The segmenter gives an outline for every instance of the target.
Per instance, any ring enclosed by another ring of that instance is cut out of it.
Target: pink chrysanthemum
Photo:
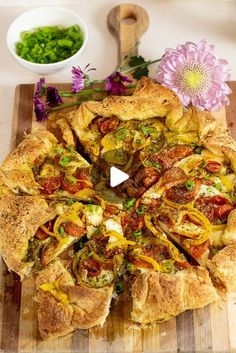
[[[160,70],[157,75],[157,81],[163,85],[173,90],[180,98],[184,106],[188,106],[190,104],[200,109],[213,110],[219,110],[224,105],[230,104],[227,95],[231,93],[231,91],[225,81],[230,79],[229,69],[226,60],[218,59],[214,52],[214,46],[207,43],[206,40],[202,40],[197,44],[187,41],[184,45],[180,45],[175,49],[167,49],[163,57],[160,62],[159,68]]]
[[[72,67],[72,91],[73,93],[77,93],[81,91],[83,89],[90,84],[90,79],[88,74],[87,74],[89,71],[96,70],[95,68],[89,68],[90,64],[87,64],[83,71],[79,66],[77,67]]]

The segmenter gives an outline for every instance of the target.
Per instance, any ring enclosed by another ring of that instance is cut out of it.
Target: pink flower
[[[72,67],[72,91],[73,93],[77,93],[81,91],[84,87],[89,85],[90,81],[89,77],[86,73],[93,70],[97,70],[94,68],[89,68],[90,64],[87,64],[83,72],[82,70],[79,66],[77,67]]]
[[[207,43],[206,40],[202,40],[197,44],[190,42],[180,45],[175,49],[167,49],[163,57],[160,62],[159,71],[157,74],[157,81],[163,85],[173,90],[180,98],[184,106],[191,104],[199,109],[214,110],[219,110],[224,105],[229,105],[229,100],[227,95],[231,93],[229,86],[224,82],[230,79],[229,69],[227,65],[227,61],[219,59],[214,53],[214,46]]]
[[[133,82],[128,77],[121,74],[120,72],[116,71],[117,72],[113,73],[106,78],[105,81],[105,90],[109,93],[114,94],[112,95],[124,94],[125,92],[126,86],[125,88],[124,82]]]

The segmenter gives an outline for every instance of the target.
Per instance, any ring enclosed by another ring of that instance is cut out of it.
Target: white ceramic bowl
[[[54,72],[64,68],[69,65],[77,64],[80,56],[84,49],[88,39],[88,32],[87,27],[82,19],[75,13],[66,9],[58,7],[39,7],[28,11],[22,14],[13,21],[8,30],[7,35],[7,45],[10,52],[16,60],[16,61],[27,69],[33,72],[40,74],[50,74]],[[62,61],[54,63],[46,64],[33,63],[19,57],[16,52],[15,44],[20,40],[20,36],[21,32],[26,31],[32,30],[33,28],[50,25],[51,26],[57,25],[65,27],[68,27],[75,24],[79,25],[83,33],[84,40],[82,45],[80,49],[72,56]]]

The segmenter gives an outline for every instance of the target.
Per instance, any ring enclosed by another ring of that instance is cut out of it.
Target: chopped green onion
[[[152,166],[158,169],[159,171],[161,168],[161,167],[160,163],[156,162],[154,162],[153,161]]]
[[[145,205],[140,206],[142,207],[136,209],[136,213],[139,215],[141,215],[145,214],[148,209],[149,208]]]
[[[188,191],[192,191],[193,190],[195,186],[195,182],[192,180],[188,180],[185,185]]]
[[[90,257],[95,253],[92,251],[88,253],[89,258]]]
[[[65,232],[63,227],[61,226],[58,228],[58,232],[61,236],[64,235]]]
[[[133,236],[136,237],[137,237],[137,238],[142,236],[142,231],[141,230],[137,230],[133,232]]]
[[[116,292],[119,293],[123,292],[124,290],[124,283],[121,281],[120,281],[116,283]]]
[[[151,161],[147,160],[143,163],[145,165],[143,166],[149,167],[153,165]]]
[[[72,184],[73,184],[77,183],[77,179],[74,177],[70,175],[68,176],[66,176],[65,179],[67,180]]]
[[[141,144],[141,140],[140,139],[136,139],[135,141],[135,145],[136,144],[140,145]]]
[[[218,190],[221,191],[223,187],[221,183],[217,183],[213,186]]]
[[[207,191],[210,193],[214,192],[213,191],[212,187],[207,187]]]
[[[92,213],[94,209],[92,204],[87,204],[87,208],[88,212]]]
[[[70,163],[70,158],[67,156],[63,156],[60,158],[60,162],[59,162],[61,166],[65,167],[66,166]]]
[[[115,132],[115,138],[118,140],[124,140],[126,137],[128,133],[128,131],[126,129],[122,128],[118,130]]]
[[[54,151],[54,152],[58,154],[63,154],[61,153],[65,152],[65,149],[62,147],[59,146],[55,148]]]
[[[171,259],[167,259],[169,260],[165,260],[161,265],[163,272],[168,273],[169,273],[173,270],[174,266],[173,260]]]
[[[131,270],[132,268],[132,264],[129,262],[127,262],[126,266],[127,270]]]
[[[70,205],[74,204],[75,201],[73,199],[69,198],[68,200],[67,198],[67,203],[66,201],[67,205],[72,206]]]
[[[79,50],[83,43],[83,33],[78,25],[73,25],[67,28],[64,28],[60,26],[44,26],[35,28],[29,31],[21,32],[20,37],[20,41],[16,43],[16,52],[18,56],[28,61],[36,63],[46,64],[58,62],[66,59],[72,56]]]
[[[72,153],[76,151],[75,150],[73,146],[72,145],[68,145],[70,146],[67,146],[67,150]]]
[[[134,198],[130,198],[126,200],[125,200],[124,204],[124,208],[127,209],[129,209],[135,205],[136,199]]]
[[[198,147],[196,149],[195,147],[194,153],[200,155],[202,151],[202,148]]]
[[[147,137],[156,132],[156,128],[152,126],[142,126],[140,129],[144,136]]]

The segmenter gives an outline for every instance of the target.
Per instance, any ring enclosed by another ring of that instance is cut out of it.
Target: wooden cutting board
[[[199,310],[185,312],[173,319],[147,330],[140,330],[130,327],[129,318],[129,300],[128,295],[122,295],[117,303],[113,305],[107,321],[103,328],[95,328],[88,330],[80,330],[64,338],[43,342],[38,335],[36,319],[36,304],[33,298],[35,294],[33,279],[26,279],[21,283],[17,275],[8,271],[0,258],[0,352],[29,353],[147,353],[161,352],[166,353],[182,352],[189,353],[197,352],[205,353],[216,352],[225,353],[236,351],[236,306],[232,298],[227,302],[216,303]],[[119,62],[125,57],[148,26],[148,17],[145,11],[137,5],[121,5],[111,11],[108,17],[108,27],[115,35],[118,41],[119,53]],[[30,84],[21,84],[16,87],[11,146],[13,148],[21,142],[25,132],[29,132],[38,128],[46,127],[50,128],[50,122],[44,123],[36,123],[33,111],[33,94],[36,86]],[[222,122],[227,124],[232,135],[236,139],[236,82],[231,81],[229,84],[233,92],[231,96],[231,105],[216,115]],[[58,89],[70,90],[70,84],[57,84]]]

